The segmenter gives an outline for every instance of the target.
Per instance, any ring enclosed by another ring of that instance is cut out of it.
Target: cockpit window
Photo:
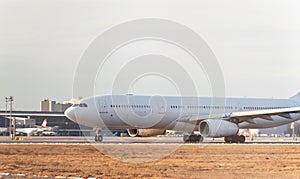
[[[82,103],[78,104],[73,104],[72,107],[87,107],[89,106],[85,103]]]
[[[80,102],[79,107],[87,107],[89,106],[85,103],[81,103]]]

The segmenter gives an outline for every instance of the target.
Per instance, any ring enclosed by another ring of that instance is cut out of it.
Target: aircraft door
[[[108,113],[108,108],[106,102],[107,101],[101,100],[99,102],[99,112],[102,113]]]
[[[160,114],[162,114],[166,113],[166,111],[165,107],[163,103],[158,103],[158,109]]]
[[[154,96],[150,98],[150,103],[153,108],[152,111],[155,114],[165,114],[166,112],[166,103],[164,99],[160,96]]]
[[[237,105],[238,111],[243,111],[243,105],[240,103],[238,103],[238,107]]]

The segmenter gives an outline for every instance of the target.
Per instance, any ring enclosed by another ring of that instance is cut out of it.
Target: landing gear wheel
[[[231,143],[231,141],[229,137],[224,137],[225,144],[226,143]]]
[[[204,140],[204,137],[200,135],[199,136],[199,141],[201,144]]]
[[[95,141],[96,142],[102,142],[103,140],[103,136],[101,135],[97,135],[97,137],[96,135],[94,139]]]
[[[239,143],[244,143],[246,138],[245,137],[244,135],[240,135],[239,138]]]
[[[99,133],[101,133],[101,129],[96,128],[95,131],[96,131],[96,135],[94,139],[96,143],[97,142],[102,142],[103,138],[103,136]]]
[[[232,136],[228,136],[224,138],[226,144],[227,143],[244,143],[245,141],[245,136],[243,135],[238,136],[240,135],[234,135]]]
[[[184,135],[183,138],[184,143],[194,143],[203,142],[204,138],[200,135],[197,135],[193,134],[191,135]]]
[[[190,135],[184,135],[183,138],[184,143],[188,143],[190,141],[189,136]]]

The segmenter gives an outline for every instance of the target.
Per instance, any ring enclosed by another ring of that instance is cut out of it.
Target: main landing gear
[[[95,139],[94,137],[95,142],[102,142],[103,138],[104,137],[100,134],[101,130],[100,129],[96,129],[96,134]]]
[[[184,143],[196,143],[203,142],[204,138],[200,135],[194,134],[190,134],[192,135],[184,135],[183,138]]]
[[[245,141],[245,136],[243,135],[232,135],[234,136],[230,136],[224,137],[225,141],[225,143],[244,143]]]

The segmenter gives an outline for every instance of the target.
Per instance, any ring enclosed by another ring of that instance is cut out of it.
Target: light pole
[[[16,127],[15,129],[16,123],[15,118],[12,118],[12,108],[13,96],[9,96],[5,98],[6,100],[6,105],[8,101],[10,105],[10,136],[12,140],[14,140],[16,131]],[[6,106],[7,108],[7,105]]]
[[[5,97],[5,104],[6,102],[5,106],[6,104],[5,113],[5,129],[7,127],[8,130],[11,130],[8,128],[10,128],[8,124],[7,126],[7,116],[8,118],[7,113],[7,109],[8,111],[7,106],[8,99],[9,98]],[[7,130],[7,132],[8,132],[8,131]]]
[[[295,139],[295,123],[294,122],[290,124],[292,125],[290,127],[292,130],[292,136],[294,141]]]

